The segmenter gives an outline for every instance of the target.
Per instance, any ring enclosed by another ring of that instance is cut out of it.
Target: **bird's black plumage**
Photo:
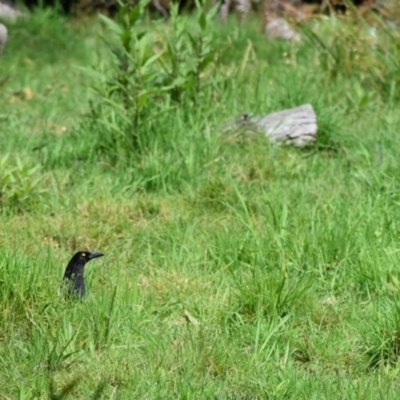
[[[86,263],[91,260],[100,257],[104,254],[99,252],[93,251],[94,252],[86,251],[79,251],[72,257],[67,266],[64,274],[63,281],[63,286],[67,286],[68,290],[68,295],[74,295],[82,298],[85,296],[84,269]]]

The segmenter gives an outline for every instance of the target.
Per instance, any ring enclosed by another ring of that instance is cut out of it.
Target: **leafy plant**
[[[133,7],[128,3],[121,3],[120,8],[115,21],[101,14],[101,21],[105,24],[107,29],[117,37],[117,45],[107,39],[107,44],[113,54],[113,63],[111,67],[111,77],[101,70],[101,74],[105,77],[105,86],[97,91],[100,99],[100,108],[93,113],[96,120],[106,111],[106,117],[99,119],[105,128],[108,135],[112,135],[112,140],[106,140],[107,144],[118,142],[118,138],[122,138],[122,146],[135,151],[140,147],[139,134],[145,122],[151,103],[151,98],[155,97],[159,91],[156,84],[157,70],[153,65],[161,54],[153,51],[153,35],[152,30],[142,24],[143,16],[148,0],[143,0]]]
[[[102,83],[96,87],[97,101],[92,104],[89,122],[89,129],[93,130],[94,126],[98,134],[98,146],[103,153],[114,156],[114,159],[120,161],[122,155],[129,158],[132,153],[138,153],[148,141],[149,124],[162,114],[171,111],[171,101],[180,103],[187,99],[192,104],[196,102],[203,88],[202,82],[205,70],[215,58],[217,48],[208,32],[210,23],[217,10],[216,6],[209,9],[197,2],[197,15],[194,23],[190,18],[178,14],[178,4],[171,4],[171,20],[165,36],[161,35],[157,22],[144,23],[144,12],[149,0],[143,0],[133,6],[128,3],[121,3],[116,19],[100,16],[108,32],[112,33],[113,37],[107,38],[106,43],[113,56],[111,66],[102,66],[91,73]]]
[[[162,82],[167,87],[173,101],[181,102],[184,94],[188,94],[191,101],[196,103],[202,88],[201,84],[202,76],[209,65],[215,58],[218,47],[212,36],[208,31],[212,20],[218,9],[218,5],[209,8],[197,1],[196,6],[197,14],[194,22],[186,16],[179,15],[179,5],[176,3],[171,4],[170,34],[166,38],[166,49],[159,61],[161,65],[163,73]]]
[[[15,163],[11,165],[9,154],[6,154],[0,161],[0,207],[3,209],[10,209],[18,211],[26,211],[32,209],[33,206],[39,202],[46,191],[42,186],[43,176],[38,174],[40,166],[38,165],[31,167],[23,164],[20,158],[15,158]]]

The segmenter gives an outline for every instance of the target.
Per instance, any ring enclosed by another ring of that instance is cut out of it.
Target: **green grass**
[[[201,92],[196,107],[185,104],[159,116],[148,127],[146,144],[140,153],[118,162],[99,149],[99,132],[88,123],[89,101],[97,98],[90,88],[96,83],[82,70],[101,61],[107,64],[107,53],[97,34],[105,32],[96,21],[68,21],[47,11],[38,11],[29,19],[9,23],[9,42],[0,60],[0,77],[10,76],[0,88],[0,148],[10,156],[0,171],[2,189],[0,223],[0,398],[11,399],[75,398],[212,399],[399,399],[400,366],[400,182],[399,147],[400,105],[399,86],[400,40],[384,25],[378,25],[376,38],[370,35],[364,24],[335,19],[315,21],[302,28],[306,39],[300,44],[267,40],[259,32],[258,21],[214,26],[221,45],[220,64],[213,73],[223,80]],[[321,134],[314,149],[302,150],[271,145],[263,137],[227,137],[219,127],[225,120],[243,112],[264,113],[310,102],[316,110]],[[56,295],[65,266],[74,251],[85,248],[101,250],[106,256],[89,264],[86,269],[88,295],[84,303],[67,302]],[[9,175],[18,177],[11,187],[3,178]]]

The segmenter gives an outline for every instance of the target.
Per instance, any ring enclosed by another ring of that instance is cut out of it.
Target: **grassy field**
[[[258,20],[209,25],[217,47],[216,59],[201,74],[203,89],[177,103],[167,101],[151,103],[140,129],[140,149],[129,149],[99,122],[106,114],[93,114],[91,103],[102,104],[93,88],[98,83],[88,67],[99,71],[110,66],[110,54],[100,36],[108,32],[97,20],[68,21],[48,11],[37,11],[31,18],[9,23],[9,41],[0,60],[0,225],[0,399],[134,399],[398,399],[400,395],[400,135],[400,40],[387,24],[370,28],[362,21],[330,19],[313,20],[301,28],[304,39],[301,44],[267,40],[260,32]],[[243,112],[265,113],[310,102],[316,110],[320,131],[316,146],[307,150],[270,145],[262,136],[227,135],[221,128],[223,121]],[[87,296],[84,302],[67,301],[57,295],[64,269],[73,252],[82,249],[101,250],[106,256],[86,266]],[[154,34],[168,33],[168,25],[158,23]]]

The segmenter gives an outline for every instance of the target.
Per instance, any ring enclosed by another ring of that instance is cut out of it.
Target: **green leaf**
[[[161,52],[156,54],[155,54],[150,57],[148,57],[145,61],[144,59],[144,63],[143,67],[147,67],[149,66],[159,59],[163,54],[163,52]]]
[[[213,18],[214,18],[218,11],[219,11],[220,5],[217,1],[215,5],[210,8],[207,13],[207,20],[209,21]]]
[[[0,168],[3,169],[7,162],[9,158],[9,154],[7,154],[9,153],[5,154],[3,158],[0,161]]]
[[[143,108],[143,106],[147,103],[148,99],[148,93],[144,92],[143,92],[139,94],[138,103],[138,107],[139,109]]]
[[[129,52],[131,48],[131,43],[132,35],[130,30],[124,30],[120,36],[120,39],[123,46],[125,50]]]
[[[203,58],[205,59],[203,59],[200,63],[199,66],[200,71],[203,71],[214,59],[214,54],[212,53]]]
[[[188,37],[190,41],[193,48],[193,49],[197,49],[196,48],[198,44],[198,41],[199,39],[190,33],[188,31]]]
[[[136,24],[141,18],[141,11],[142,11],[138,4],[137,6],[132,7],[128,15],[130,26],[132,26]]]
[[[122,35],[123,31],[123,28],[117,23],[113,20],[105,16],[106,15],[99,14],[99,18],[102,23],[104,23],[108,29],[119,36]]]
[[[170,5],[170,9],[169,7],[171,21],[175,21],[178,17],[179,9],[179,4],[175,2],[171,2]]]
[[[206,16],[203,10],[200,14],[199,21],[199,25],[202,31],[205,31],[207,25],[207,21]]]

